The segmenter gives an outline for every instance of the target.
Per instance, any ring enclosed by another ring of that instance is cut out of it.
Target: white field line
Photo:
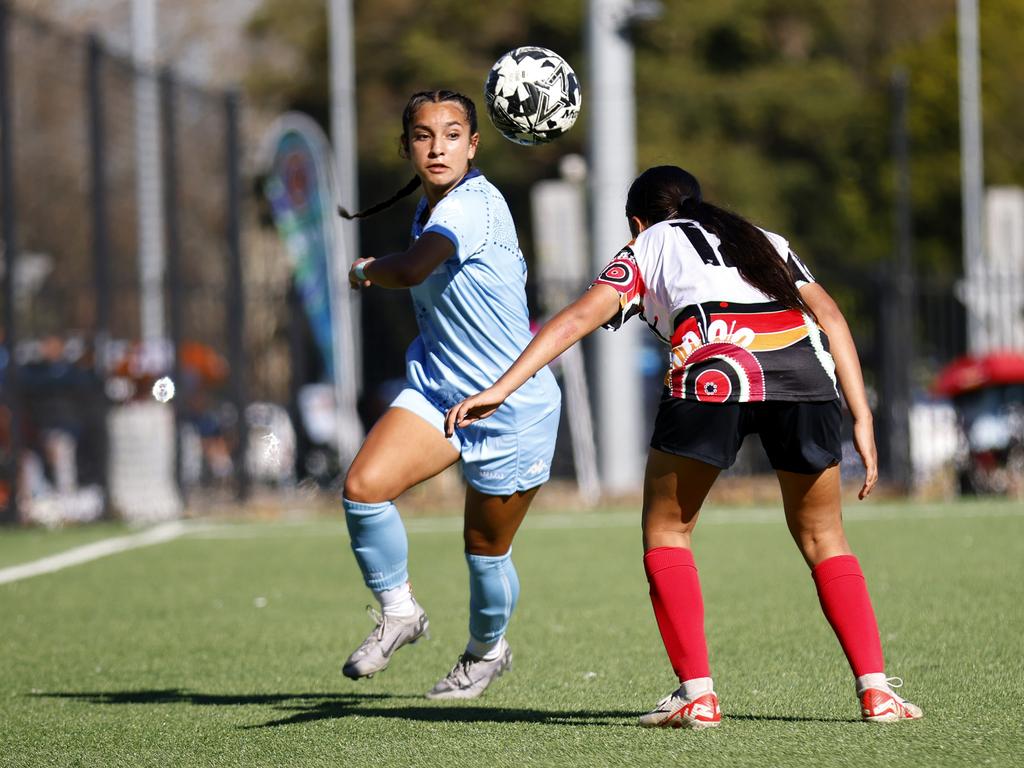
[[[0,569],[0,584],[5,584],[32,577],[57,571],[114,554],[138,548],[168,542],[181,536],[189,529],[184,521],[173,521],[158,525],[140,533],[102,540],[74,548],[61,553],[18,565]]]

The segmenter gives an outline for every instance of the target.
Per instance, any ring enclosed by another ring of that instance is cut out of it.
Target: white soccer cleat
[[[919,719],[923,717],[923,711],[917,706],[903,699],[894,693],[888,685],[884,688],[867,688],[860,695],[861,712],[864,721],[883,723]],[[890,685],[895,681],[899,681],[894,687],[900,687],[903,683],[896,678],[890,678]]]
[[[665,727],[693,729],[697,730],[712,727],[716,727],[720,724],[721,716],[717,695],[713,692],[703,694],[692,700],[685,697],[685,691],[681,688],[659,701],[655,709],[639,718],[640,725],[644,727]]]
[[[429,622],[424,609],[413,599],[415,611],[411,617],[399,617],[383,615],[368,605],[368,610],[376,625],[374,629],[346,661],[342,669],[344,675],[352,679],[371,677],[387,667],[395,651],[407,644],[414,643],[428,633]]]
[[[481,695],[491,683],[511,668],[512,658],[510,647],[503,637],[500,641],[502,648],[498,657],[489,661],[464,653],[446,677],[442,679],[426,694],[426,698],[434,700],[459,700],[474,699]]]

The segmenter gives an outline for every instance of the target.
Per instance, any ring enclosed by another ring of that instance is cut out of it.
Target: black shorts
[[[839,400],[816,402],[705,403],[663,396],[657,413],[651,447],[665,453],[692,458],[726,470],[734,463],[739,449],[748,434],[758,433],[773,469],[806,474],[816,474],[841,461],[840,431],[842,420]]]

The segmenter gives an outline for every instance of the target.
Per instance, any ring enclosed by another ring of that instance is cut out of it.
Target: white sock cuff
[[[494,641],[488,642],[480,641],[470,635],[466,648],[466,652],[471,655],[488,661],[492,661],[500,655],[503,644],[503,636]]]
[[[884,672],[871,673],[860,676],[856,678],[856,688],[858,696],[862,694],[866,689],[873,688],[885,690],[889,690],[889,686]]]
[[[415,608],[410,583],[407,581],[394,588],[380,591],[374,591],[375,596],[380,604],[384,614],[392,616],[410,616],[415,612]]]
[[[682,688],[686,698],[691,701],[702,695],[713,692],[713,680],[710,676],[683,681],[681,688]]]

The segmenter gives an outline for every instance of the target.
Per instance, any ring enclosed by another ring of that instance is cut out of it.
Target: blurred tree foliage
[[[494,130],[483,111],[482,85],[490,66],[506,50],[526,43],[547,46],[562,53],[577,69],[582,65],[580,28],[583,2],[475,3],[458,0],[433,0],[429,4],[404,0],[356,1],[355,5],[360,195],[363,206],[389,195],[412,176],[407,162],[397,155],[401,113],[410,93],[429,88],[450,88],[464,92],[478,104],[481,139],[480,168],[501,187],[524,225],[528,216],[527,190],[534,181],[557,174],[557,162],[566,152],[580,152],[586,131],[577,129],[552,146],[521,148],[506,141]],[[326,126],[328,117],[328,73],[325,0],[267,0],[249,25],[255,38],[276,40],[280,55],[250,74],[248,92],[261,103],[309,111]],[[407,229],[394,223],[402,218],[402,211],[364,222],[362,236],[370,254],[404,245]]]
[[[916,259],[920,270],[953,275],[960,266],[958,97],[955,2],[951,0],[723,0],[713,3],[664,0],[662,18],[634,25],[639,167],[671,162],[691,169],[703,182],[708,197],[786,235],[820,274],[883,269],[893,250],[890,79],[895,67],[905,68],[910,80],[910,132]],[[401,110],[409,93],[425,87],[453,87],[473,96],[482,108],[481,84],[492,62],[505,50],[526,43],[556,49],[574,65],[583,84],[584,116],[571,134],[544,148],[521,148],[501,139],[481,113],[482,148],[478,163],[505,193],[516,215],[525,251],[529,254],[528,188],[536,180],[555,176],[560,156],[585,149],[588,105],[582,0],[511,0],[501,3],[474,3],[463,0],[356,0],[356,25],[361,199],[365,205],[391,193],[409,177],[408,166],[396,154]],[[250,75],[250,96],[269,106],[303,108],[323,120],[327,113],[327,54],[324,0],[266,0],[249,27],[254,38],[274,42],[282,53]],[[1018,55],[1024,12],[1021,0],[987,0],[981,6],[982,68],[987,183],[1024,183],[1024,59]],[[411,204],[362,225],[364,253],[377,253],[403,246]]]

